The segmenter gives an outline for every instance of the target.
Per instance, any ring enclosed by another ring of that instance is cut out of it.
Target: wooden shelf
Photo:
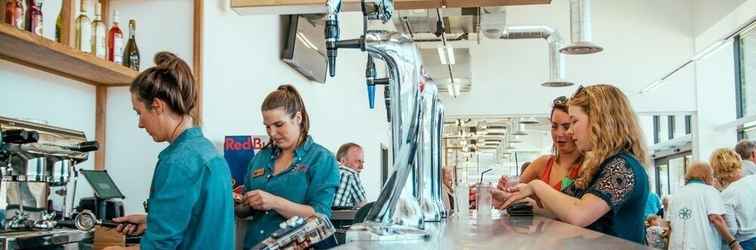
[[[138,72],[128,68],[80,51],[60,43],[55,42],[28,32],[19,30],[7,24],[0,23],[0,58],[16,63],[89,84],[99,86],[128,86],[138,74]]]

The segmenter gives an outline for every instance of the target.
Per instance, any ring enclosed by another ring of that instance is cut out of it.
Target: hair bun
[[[158,52],[154,57],[154,62],[157,68],[162,68],[160,69],[168,68],[175,63],[178,59],[178,57],[174,54],[170,52],[166,52],[165,51],[161,52]]]

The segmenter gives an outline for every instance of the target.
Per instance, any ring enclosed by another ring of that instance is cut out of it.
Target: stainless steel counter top
[[[609,249],[613,250],[628,249],[653,249],[642,245],[607,235],[540,216],[528,217],[512,217],[503,214],[502,217],[487,223],[479,223],[474,219],[450,218],[443,222],[427,223],[431,235],[428,239],[411,241],[354,241],[340,246],[335,249],[403,249],[408,250],[431,249],[495,249],[499,250],[514,249]]]

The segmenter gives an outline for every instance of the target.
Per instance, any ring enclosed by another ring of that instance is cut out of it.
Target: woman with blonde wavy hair
[[[610,235],[639,243],[643,242],[644,228],[644,210],[649,190],[648,177],[643,165],[647,163],[647,156],[641,130],[635,115],[626,96],[616,87],[602,84],[579,88],[568,103],[570,117],[572,124],[568,133],[572,134],[578,149],[586,154],[580,173],[574,184],[566,188],[563,193],[553,189],[543,181],[535,180],[527,184],[520,184],[508,190],[512,195],[498,207],[507,207],[514,202],[530,196],[538,198],[547,210],[557,218],[568,223],[584,227]]]
[[[729,184],[740,178],[741,170],[741,157],[734,151],[726,148],[722,148],[713,152],[710,158],[710,164],[714,170],[714,176],[718,182],[718,185],[714,185],[720,190],[725,190],[729,185]]]

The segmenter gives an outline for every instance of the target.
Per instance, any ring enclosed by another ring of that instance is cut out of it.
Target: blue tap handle
[[[371,84],[367,85],[368,98],[370,110],[375,108],[375,88],[376,88],[375,84]]]

